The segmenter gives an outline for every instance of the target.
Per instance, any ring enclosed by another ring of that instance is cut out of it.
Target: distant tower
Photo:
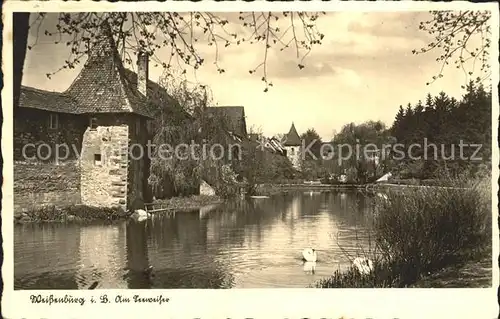
[[[284,141],[283,145],[286,151],[286,154],[288,158],[292,163],[294,167],[298,170],[300,169],[301,149],[302,143],[293,123],[288,133],[285,137],[285,141]]]

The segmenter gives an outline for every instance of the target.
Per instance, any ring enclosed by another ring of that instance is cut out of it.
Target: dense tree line
[[[465,93],[460,100],[441,92],[435,96],[427,93],[426,100],[400,107],[392,126],[388,128],[381,121],[368,121],[360,124],[350,123],[345,125],[326,146],[312,128],[301,136],[307,145],[313,140],[318,140],[310,149],[314,156],[306,155],[302,165],[302,174],[307,178],[322,178],[328,176],[339,176],[345,174],[349,182],[356,183],[372,182],[387,172],[392,172],[395,178],[408,179],[414,178],[421,180],[462,176],[472,177],[491,172],[492,96],[491,89],[486,87],[479,81],[471,81],[464,87]],[[370,154],[376,155],[377,159],[370,158]],[[379,151],[371,154],[370,150]],[[352,150],[351,157],[348,148]],[[315,160],[316,155],[320,160]],[[334,152],[324,152],[329,150]]]
[[[466,91],[460,101],[442,92],[435,96],[427,95],[425,102],[419,101],[413,105],[409,104],[405,107],[401,106],[390,131],[407,154],[412,144],[419,145],[411,148],[412,159],[407,156],[399,161],[397,170],[403,178],[435,178],[442,174],[453,175],[461,174],[466,172],[475,174],[488,168],[491,164],[491,110],[492,100],[491,89],[487,89],[480,83],[471,81],[465,88]]]

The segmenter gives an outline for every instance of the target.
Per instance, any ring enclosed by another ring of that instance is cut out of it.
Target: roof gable
[[[299,136],[294,125],[294,123],[292,123],[292,125],[288,133],[285,137],[285,142],[282,144],[285,146],[299,146],[302,144]]]
[[[132,85],[127,81],[124,68],[118,53],[108,25],[104,24],[101,30],[101,34],[102,40],[93,48],[85,65],[79,74],[65,94],[71,96],[78,102],[78,106],[82,113],[116,113],[129,112],[148,117],[152,117],[151,113],[148,109],[148,104],[146,98]]]

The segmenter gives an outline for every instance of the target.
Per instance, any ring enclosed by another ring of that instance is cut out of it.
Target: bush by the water
[[[455,182],[456,188],[432,188],[406,189],[387,192],[387,198],[378,198],[374,230],[376,242],[375,270],[368,276],[361,276],[353,269],[343,273],[337,272],[331,277],[316,283],[320,287],[405,287],[414,283],[423,276],[449,266],[461,264],[476,258],[480,254],[488,253],[491,248],[491,180],[486,179],[477,183]]]
[[[109,208],[78,205],[63,207],[58,207],[51,205],[47,205],[32,209],[22,213],[15,214],[15,221],[19,223],[28,222],[60,222],[83,221],[104,220],[109,221],[125,218],[129,215],[120,207]]]

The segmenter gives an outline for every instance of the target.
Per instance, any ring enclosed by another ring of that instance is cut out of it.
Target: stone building
[[[285,136],[283,144],[288,158],[292,163],[295,169],[300,170],[301,160],[301,152],[302,142],[293,123],[289,131]]]
[[[25,209],[45,204],[63,205],[82,204],[92,206],[133,208],[151,200],[151,193],[147,184],[150,166],[147,144],[151,136],[151,126],[156,108],[173,102],[163,88],[148,79],[149,60],[147,54],[139,54],[137,61],[137,74],[124,68],[108,27],[104,24],[101,33],[102,40],[92,50],[86,63],[77,77],[65,92],[51,92],[22,86],[19,108],[14,113],[14,209]]]

